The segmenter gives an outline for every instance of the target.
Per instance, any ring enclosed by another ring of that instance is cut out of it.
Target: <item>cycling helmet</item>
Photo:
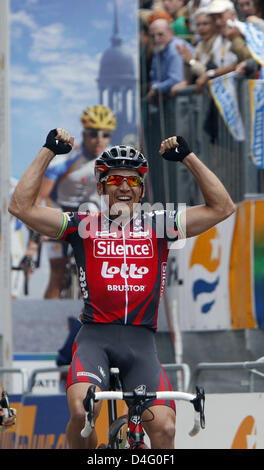
[[[110,108],[106,107],[102,105],[95,105],[85,109],[81,115],[80,120],[84,128],[88,128],[108,130],[115,130],[116,126],[116,118]]]
[[[133,169],[138,171],[141,176],[143,176],[147,173],[148,169],[148,164],[147,160],[143,154],[134,148],[130,146],[121,145],[119,146],[115,146],[105,151],[96,159],[95,164],[95,175],[98,182],[104,174],[111,169]]]

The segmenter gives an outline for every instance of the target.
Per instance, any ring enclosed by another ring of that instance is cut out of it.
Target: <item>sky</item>
[[[110,46],[113,29],[114,7],[114,0],[10,0],[10,104],[11,172],[12,176],[19,179],[37,154],[44,143],[49,130],[58,127],[62,127],[68,130],[70,134],[75,136],[76,143],[80,142],[81,128],[79,119],[83,109],[99,102],[97,83],[100,62],[103,52]],[[119,31],[124,44],[134,55],[137,61],[137,0],[117,0],[119,16]]]

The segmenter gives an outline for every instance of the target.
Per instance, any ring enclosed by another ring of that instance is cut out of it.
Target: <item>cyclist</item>
[[[98,445],[95,431],[85,440],[79,434],[84,425],[84,410],[82,402],[91,383],[95,384],[98,391],[109,388],[109,366],[119,367],[123,390],[133,390],[138,384],[145,384],[148,390],[170,390],[171,386],[158,360],[154,342],[158,308],[164,282],[169,239],[177,239],[180,234],[191,237],[203,232],[234,213],[235,206],[226,190],[215,174],[208,169],[189,148],[184,138],[173,136],[161,142],[160,153],[165,159],[182,162],[196,178],[205,200],[205,204],[189,208],[182,212],[174,211],[156,211],[146,212],[139,210],[139,203],[144,193],[144,177],[148,169],[147,160],[141,153],[130,147],[116,147],[104,152],[95,162],[98,194],[104,197],[109,210],[96,215],[84,213],[62,213],[55,209],[37,206],[35,202],[45,170],[55,154],[70,151],[75,139],[62,129],[54,129],[48,134],[46,142],[36,158],[20,179],[8,210],[34,229],[45,235],[69,241],[73,246],[85,305],[81,328],[75,340],[72,362],[68,377],[67,396],[70,413],[70,420],[67,427],[67,438],[71,448],[94,448]],[[173,448],[175,432],[175,403],[148,402],[143,415],[144,427],[150,439],[152,448]],[[165,224],[164,213],[172,223],[164,236],[161,229]],[[97,402],[95,412],[99,414],[101,404]]]
[[[43,200],[55,207],[59,207],[63,210],[73,211],[77,211],[82,203],[89,203],[89,210],[98,211],[99,205],[99,200],[96,189],[96,184],[93,171],[95,158],[102,153],[109,144],[112,132],[116,127],[116,119],[110,108],[100,105],[95,105],[85,109],[80,118],[81,123],[83,127],[81,146],[72,150],[69,155],[57,157],[48,168],[45,174],[38,198],[39,203]],[[44,297],[48,299],[55,298],[60,298],[63,287],[64,274],[67,261],[67,257],[65,252],[66,246],[55,242],[49,242],[47,245],[50,267],[50,277]]]
[[[26,268],[27,270],[26,274],[28,279],[29,279],[32,273],[34,264],[33,258],[36,254],[38,250],[38,244],[29,238],[25,247],[23,232],[23,223],[18,219],[14,217],[10,217],[10,242],[12,271],[11,274],[11,291],[12,299],[18,299],[23,293],[24,276],[23,269]],[[12,176],[10,179],[10,198],[11,198],[18,180]],[[24,266],[26,262],[28,266]],[[33,231],[29,231],[30,234]]]

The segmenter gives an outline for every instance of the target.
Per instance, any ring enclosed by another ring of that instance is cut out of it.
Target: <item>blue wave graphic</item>
[[[208,313],[215,302],[215,300],[214,300],[211,302],[207,303],[202,306],[201,311],[201,312],[205,314],[206,313]]]
[[[214,292],[216,288],[219,283],[219,277],[213,282],[208,282],[202,279],[199,279],[194,282],[193,287],[193,298],[196,302],[198,296],[202,293],[209,293]],[[206,303],[202,306],[201,311],[203,313],[208,313],[212,307],[215,302],[214,299],[213,301]]]

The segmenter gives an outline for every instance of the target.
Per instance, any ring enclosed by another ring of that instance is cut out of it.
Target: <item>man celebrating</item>
[[[102,153],[95,163],[98,193],[104,198],[108,210],[96,215],[74,212],[66,213],[46,207],[37,206],[35,202],[46,168],[56,154],[70,151],[75,139],[62,129],[55,129],[49,133],[43,148],[19,181],[9,206],[9,211],[37,231],[51,237],[69,241],[73,246],[85,305],[81,328],[75,340],[72,362],[67,381],[67,396],[70,413],[70,420],[67,427],[67,438],[71,448],[96,448],[97,438],[94,430],[86,440],[79,435],[84,425],[85,413],[82,402],[91,383],[96,384],[96,391],[109,389],[109,368],[114,366],[119,368],[123,391],[131,390],[144,383],[149,391],[172,389],[157,357],[154,337],[157,324],[157,314],[164,281],[164,275],[168,253],[168,240],[177,240],[180,234],[190,237],[205,231],[234,213],[234,204],[221,182],[196,156],[182,137],[171,137],[161,142],[160,155],[165,159],[182,162],[196,178],[205,200],[204,205],[188,208],[184,213],[170,211],[167,219],[165,211],[142,212],[139,204],[144,192],[144,177],[148,170],[148,163],[144,155],[132,147],[116,146]],[[174,449],[175,425],[175,402],[148,401],[143,415],[144,427],[150,439],[152,448]],[[95,410],[96,418],[100,412],[101,404],[97,402]],[[168,219],[172,222],[167,230],[166,223]],[[154,419],[149,419],[149,409]]]

